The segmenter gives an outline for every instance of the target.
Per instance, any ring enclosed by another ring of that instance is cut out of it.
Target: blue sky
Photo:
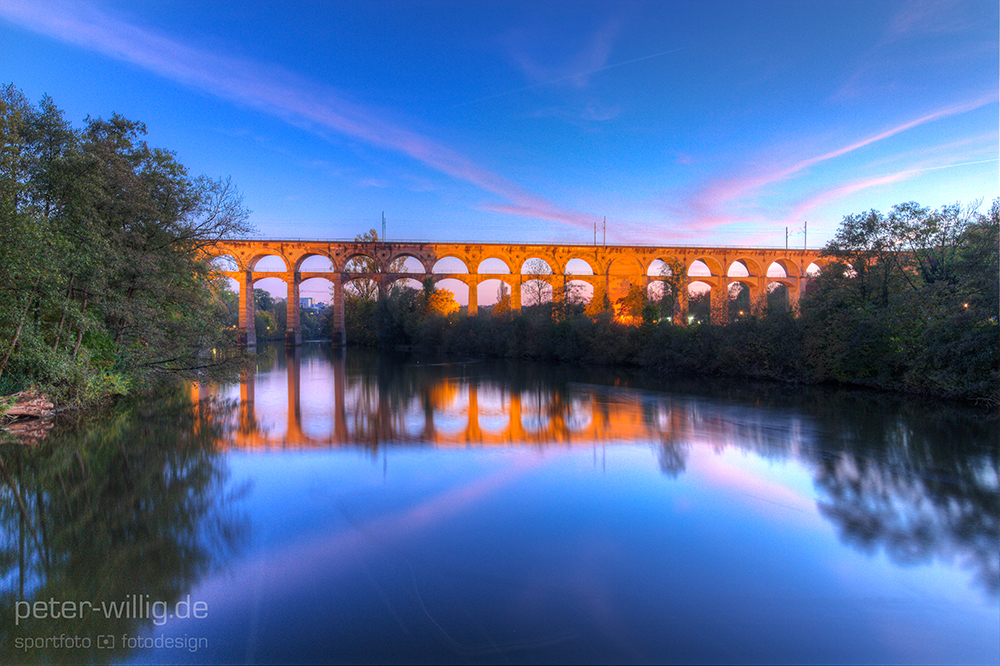
[[[594,223],[606,217],[608,242],[784,246],[786,225],[801,246],[803,221],[808,221],[810,247],[830,239],[844,215],[912,200],[931,206],[998,197],[998,6],[987,1],[789,2],[323,2],[233,3],[168,0],[50,2],[5,0],[0,5],[0,83],[13,83],[35,102],[47,93],[77,126],[88,116],[119,114],[147,123],[151,145],[172,149],[192,173],[233,177],[262,237],[350,238],[380,224],[385,210],[389,239],[463,240],[592,243]]]

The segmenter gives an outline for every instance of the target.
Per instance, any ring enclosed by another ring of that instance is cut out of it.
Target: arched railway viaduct
[[[768,286],[776,282],[787,287],[790,305],[795,308],[808,280],[807,269],[812,264],[822,269],[826,262],[819,250],[734,247],[587,245],[427,242],[379,242],[248,239],[219,241],[205,250],[211,257],[231,257],[230,269],[217,272],[233,279],[239,284],[239,328],[241,343],[255,345],[253,284],[260,279],[278,278],[287,284],[287,343],[293,345],[301,343],[299,286],[305,279],[324,278],[332,282],[335,344],[344,344],[344,286],[354,279],[367,278],[377,283],[381,295],[397,280],[454,279],[466,284],[469,290],[469,315],[477,314],[478,286],[486,280],[501,280],[509,284],[512,309],[521,308],[521,285],[529,280],[540,280],[552,285],[553,299],[560,300],[568,281],[580,281],[605,291],[612,303],[626,294],[632,284],[644,288],[663,278],[650,269],[657,260],[682,268],[683,286],[678,295],[678,320],[683,321],[689,284],[700,281],[710,289],[712,300],[727,298],[730,285],[738,282],[747,286],[754,303],[766,298]],[[303,263],[313,256],[327,257],[333,268],[327,271],[303,271]],[[276,256],[284,262],[285,271],[256,271],[257,264],[267,256]],[[435,265],[443,259],[460,261],[465,272],[435,272]],[[423,271],[393,272],[391,267],[408,258],[416,259]],[[538,259],[547,263],[552,274],[539,274],[525,269],[529,261]],[[479,272],[484,260],[502,261],[508,272]],[[586,275],[567,267],[575,259],[586,263],[592,273]],[[353,259],[361,259],[378,268],[373,272],[359,272]],[[712,308],[716,321],[727,316],[723,308]],[[781,275],[769,275],[769,267],[779,266]],[[691,274],[697,261],[702,274]]]

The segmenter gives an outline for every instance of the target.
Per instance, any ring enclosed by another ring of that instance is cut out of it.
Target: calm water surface
[[[997,663],[1000,658],[1000,498],[997,415],[871,394],[755,385],[666,382],[628,373],[491,362],[443,364],[307,345],[295,352],[264,347],[257,374],[239,385],[197,388],[179,400],[53,434],[39,446],[3,445],[1,662],[242,663],[362,662],[569,663]],[[60,635],[78,639],[75,646],[53,640]]]

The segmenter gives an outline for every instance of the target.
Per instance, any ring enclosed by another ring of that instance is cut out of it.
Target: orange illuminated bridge
[[[538,280],[551,286],[553,300],[561,300],[568,282],[584,283],[607,294],[613,304],[635,285],[647,290],[663,279],[663,265],[682,269],[682,288],[677,295],[676,321],[686,321],[688,289],[696,283],[709,292],[710,301],[725,302],[732,286],[739,283],[749,288],[752,303],[764,301],[769,290],[781,285],[787,290],[790,307],[795,308],[810,276],[826,264],[819,250],[740,247],[577,245],[397,241],[381,242],[258,239],[222,240],[206,249],[213,259],[228,258],[226,267],[218,272],[237,281],[239,292],[239,335],[242,343],[255,346],[253,286],[259,279],[278,278],[287,284],[287,345],[301,344],[299,285],[305,280],[322,277],[332,283],[335,344],[344,344],[344,286],[357,279],[373,280],[382,295],[398,280],[457,280],[468,286],[468,314],[477,314],[479,285],[488,280],[500,280],[508,285],[513,309],[520,310],[522,284]],[[284,264],[284,271],[260,271],[255,269],[264,257],[278,257]],[[312,257],[325,257],[332,268],[324,271],[304,270],[304,263]],[[728,316],[726,308],[712,308],[712,319],[718,322]],[[410,266],[420,265],[417,271],[397,272],[404,261]],[[500,261],[507,270],[494,269]]]

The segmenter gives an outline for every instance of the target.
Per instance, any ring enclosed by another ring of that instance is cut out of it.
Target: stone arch
[[[209,253],[209,257],[208,262],[213,270],[221,272],[236,272],[241,270],[240,262],[233,253],[224,252],[217,254]]]
[[[590,276],[581,276],[566,280],[563,295],[564,302],[568,305],[584,306],[592,300],[595,289],[595,279],[597,276],[590,278]]]
[[[269,252],[261,252],[253,255],[247,263],[247,269],[253,272],[287,272],[289,266],[293,265],[286,256],[277,252],[271,251]],[[269,265],[274,263],[268,260],[273,258],[280,260],[284,265],[280,268],[275,268]],[[259,266],[262,261],[266,264],[263,270]]]
[[[523,280],[520,287],[521,293],[521,302],[523,306],[527,306],[540,305],[553,302],[555,294],[555,289],[550,275],[528,275],[531,279]]]
[[[361,270],[357,269],[358,263],[367,261],[370,262],[375,266],[380,266],[375,255],[359,251],[353,251],[344,255],[343,259],[342,272],[349,273],[356,273],[377,272],[377,271]]]
[[[393,253],[388,259],[385,267],[387,272],[402,273],[431,273],[427,261],[415,253],[404,251]],[[394,265],[401,262],[400,270],[396,270],[388,271]],[[416,262],[416,267],[412,264]]]
[[[813,278],[817,277],[822,274],[823,266],[819,265],[818,260],[812,262],[806,267],[805,272],[805,276],[808,278]]]
[[[769,282],[766,290],[767,306],[769,311],[788,311],[792,306],[792,297],[793,287],[789,285],[790,280],[776,279]]]
[[[790,289],[794,289],[797,285],[797,280],[792,277],[773,277],[768,279],[768,283],[767,287],[768,289],[772,288],[772,285],[778,284],[782,284]]]
[[[559,272],[564,275],[595,275],[596,273],[591,262],[579,257],[571,257],[557,267]]]
[[[632,254],[619,254],[611,257],[604,266],[601,267],[601,274],[608,277],[623,276],[627,276],[631,277],[645,274],[643,264],[638,257]]]
[[[333,301],[332,289],[334,284],[332,277],[313,276],[305,279],[299,284],[300,294],[300,298],[313,298],[315,302],[322,302],[328,305]],[[320,289],[325,289],[322,299],[318,295]],[[326,288],[322,287],[320,283],[326,283]],[[311,297],[307,294],[313,294]]]
[[[349,275],[343,282],[343,286],[345,294],[353,292],[353,294],[367,298],[381,298],[383,290],[377,281],[360,275]]]
[[[438,289],[443,289],[452,293],[460,306],[469,302],[470,287],[467,281],[455,278],[442,278],[434,277],[435,285]]]
[[[749,317],[754,313],[754,304],[755,300],[754,291],[757,287],[755,279],[749,276],[732,278],[726,282],[726,296],[728,307],[728,321],[732,322]]]
[[[532,255],[521,262],[519,272],[522,275],[551,275],[555,273],[552,263],[541,257],[536,255]],[[544,269],[539,272],[526,272],[529,268],[528,264],[531,262],[541,262],[545,264]]]
[[[554,301],[556,294],[555,289],[557,282],[551,263],[536,254],[525,258],[521,261],[519,269],[520,281],[520,301],[523,306],[540,305]]]
[[[421,282],[412,277],[406,277],[404,273],[400,277],[390,280],[387,285],[387,292],[397,288],[408,288],[416,290],[421,290],[423,286]]]
[[[708,323],[711,319],[713,284],[695,278],[686,285],[685,292],[687,304],[686,312],[682,312],[687,323]]]
[[[626,253],[611,257],[603,267],[601,273],[605,280],[606,294],[613,305],[617,300],[626,296],[633,285],[645,288],[645,280],[643,264],[636,255]]]
[[[694,259],[686,268],[685,274],[692,277],[718,277],[724,275],[722,266],[717,260],[709,256],[702,256]],[[699,262],[708,269],[710,276],[703,275],[700,271],[697,273],[691,273]]]
[[[508,275],[513,274],[510,263],[499,254],[492,253],[487,255],[483,255],[477,267],[476,272],[478,274],[492,275],[497,274]],[[482,265],[489,261],[501,262],[506,270],[506,272],[499,272],[490,268],[490,270],[484,271]]]
[[[330,339],[330,330],[323,328],[323,313],[332,306],[334,299],[333,291],[334,286],[332,273],[329,277],[314,276],[304,279],[298,284],[299,314],[298,335],[301,341],[326,339]]]
[[[285,278],[272,275],[255,277],[251,281],[251,292],[247,294],[247,298],[254,297],[252,293],[259,289],[266,291],[277,304],[271,313],[266,313],[262,310],[254,308],[254,321],[252,325],[256,325],[256,320],[265,314],[273,319],[274,329],[270,331],[270,324],[267,331],[257,331],[266,337],[258,337],[258,340],[265,339],[271,339],[275,340],[284,337],[287,326],[287,302],[284,307],[278,306],[277,302],[287,299],[288,289],[288,282]],[[261,271],[265,273],[278,271]]]
[[[769,278],[782,277],[797,278],[799,275],[798,267],[796,263],[789,259],[785,258],[777,258],[768,265],[766,276]],[[772,274],[778,272],[773,269],[777,266],[785,274],[782,276]]]
[[[438,258],[428,272],[437,274],[444,273],[460,273],[469,274],[469,262],[454,254],[451,254]],[[461,270],[452,270],[459,267],[453,265],[455,261],[461,264]]]
[[[509,295],[513,294],[514,285],[510,274],[487,274],[496,276],[479,282],[477,286],[477,302],[479,306],[491,307],[499,301],[498,292],[501,285],[505,286]],[[501,279],[504,277],[508,279]]]
[[[759,277],[764,273],[761,269],[760,263],[752,258],[743,256],[739,256],[732,260],[726,267],[725,275],[728,277],[750,277],[755,278]],[[746,275],[738,275],[733,272],[735,267],[737,273],[743,272],[736,266],[740,266],[746,271]]]
[[[336,266],[333,258],[325,253],[319,252],[308,252],[302,254],[297,260],[294,265],[294,272],[336,272]],[[329,264],[329,268],[318,266],[324,258]],[[314,264],[313,266],[306,266],[307,262]]]
[[[658,277],[662,275],[674,275],[673,265],[678,265],[683,266],[683,262],[677,257],[664,255],[654,257],[649,263],[645,271],[646,275],[652,277]]]

